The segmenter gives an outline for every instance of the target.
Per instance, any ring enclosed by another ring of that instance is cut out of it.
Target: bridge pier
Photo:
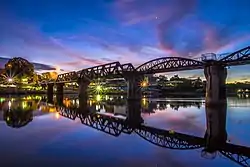
[[[207,81],[206,86],[206,105],[210,106],[211,105],[219,105],[222,103],[226,103],[226,85],[227,70],[224,66],[220,64],[215,61],[212,61],[207,63],[204,69],[204,73]]]
[[[56,97],[56,102],[58,106],[62,106],[63,104],[63,94],[57,94]]]
[[[127,120],[126,120],[129,126],[133,128],[135,128],[140,125],[140,124],[144,122],[143,118],[141,116],[141,105],[140,101],[136,101],[138,100],[134,101],[127,101]]]
[[[138,73],[133,71],[134,72],[128,72],[125,74],[125,78],[127,81],[127,99],[130,100],[140,100],[141,98],[141,91],[140,82],[142,81],[143,77],[144,76]]]
[[[64,83],[57,83],[56,86],[56,97],[57,105],[62,106],[63,104],[63,92],[64,94],[63,89]]]
[[[86,98],[87,100],[88,95],[87,90],[88,86],[90,83],[90,81],[86,80],[80,80],[78,83],[79,87],[78,94],[79,98],[83,98],[82,99]]]
[[[54,84],[52,83],[48,83],[47,86],[47,99],[48,103],[53,103],[53,88]]]
[[[222,146],[226,143],[227,138],[226,125],[226,116],[227,104],[225,103],[219,106],[210,107],[206,106],[206,117],[207,127],[205,135],[206,145],[204,151],[211,153],[215,152],[216,151]]]
[[[64,84],[62,83],[57,83],[56,86],[56,94],[59,95],[63,95],[63,91],[64,89],[63,88]]]
[[[85,97],[79,97],[79,103],[78,112],[85,115],[88,115],[90,110],[89,111],[88,102],[87,100],[89,100]]]

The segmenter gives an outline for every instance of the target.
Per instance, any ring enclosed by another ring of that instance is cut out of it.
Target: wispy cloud
[[[43,55],[44,58],[48,59],[52,58],[57,55],[57,61],[59,62],[65,59],[73,59],[77,60],[84,66],[96,65],[101,64],[105,62],[86,56],[84,53],[77,51],[62,44],[60,40],[52,36],[48,36],[41,32],[38,27],[26,22],[22,21],[17,21],[16,19],[9,17],[0,17],[0,25],[1,29],[0,36],[2,42],[1,49],[2,53],[11,57],[21,56],[32,60],[36,59],[42,55],[37,55],[34,57],[33,53],[30,52],[30,50],[35,50],[36,52],[41,51],[42,53],[46,53],[49,55]],[[62,59],[58,58],[58,54],[60,58]]]
[[[120,19],[128,25],[139,25],[145,23],[151,24],[151,26],[155,27],[160,47],[173,55],[184,56],[196,56],[206,52],[215,52],[228,45],[237,45],[236,41],[238,41],[246,35],[250,33],[250,24],[243,18],[247,18],[250,13],[249,9],[246,7],[250,5],[250,1],[239,1],[235,0],[219,2],[214,0],[201,2],[196,0],[166,0],[154,1],[132,0],[128,1],[120,0],[115,2],[115,7]],[[217,6],[229,6],[226,8],[216,8]]]

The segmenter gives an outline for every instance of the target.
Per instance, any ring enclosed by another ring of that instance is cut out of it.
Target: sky
[[[200,57],[202,53],[230,53],[250,45],[250,22],[245,18],[249,18],[250,12],[249,8],[250,4],[250,0],[139,0],[62,0],[58,1],[44,0],[0,0],[0,57],[5,58],[22,57],[32,62],[35,62],[66,71],[79,70],[85,68],[115,61],[119,61],[122,63],[131,63],[136,66],[153,59],[161,57],[176,56],[191,58]],[[228,81],[238,80],[243,81],[250,79],[250,73],[248,73],[250,65],[244,66],[230,67],[228,74]],[[181,76],[195,77],[200,76],[204,76],[202,70],[194,71],[180,72]]]

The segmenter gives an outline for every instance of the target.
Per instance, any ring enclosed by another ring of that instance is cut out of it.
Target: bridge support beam
[[[226,85],[227,70],[224,66],[219,64],[216,62],[211,62],[207,64],[204,69],[204,73],[207,81],[206,86],[206,105],[210,106],[211,105],[218,105],[222,103],[226,103]]]
[[[48,85],[47,83],[47,99],[48,103],[53,103],[53,90],[54,84],[53,83],[49,83]]]
[[[88,107],[88,103],[87,99],[88,101],[87,97],[79,97],[79,103],[78,112],[82,114],[87,115],[89,112],[90,111]]]
[[[143,75],[138,74],[140,73],[134,72],[129,72],[125,74],[125,78],[127,81],[127,99],[130,100],[140,100],[141,98],[141,91],[140,82],[142,81]]]
[[[79,86],[78,94],[79,98],[86,99],[87,99],[88,95],[87,90],[88,86],[90,83],[90,81],[86,80],[82,80],[78,82]]]
[[[227,138],[226,125],[226,116],[227,104],[225,103],[218,106],[209,106],[211,107],[206,106],[206,117],[207,127],[205,135],[206,145],[204,151],[211,153],[215,152],[216,151],[222,146],[226,143]]]
[[[139,126],[140,124],[144,122],[143,118],[141,116],[141,105],[140,101],[136,100],[137,101],[133,101],[129,100],[128,102],[127,100],[127,120],[126,120],[130,127],[135,128]]]
[[[58,106],[62,106],[63,104],[63,94],[56,94],[56,102]]]
[[[59,95],[63,95],[64,92],[63,91],[64,89],[63,88],[64,84],[62,83],[57,83],[56,86],[56,94]]]

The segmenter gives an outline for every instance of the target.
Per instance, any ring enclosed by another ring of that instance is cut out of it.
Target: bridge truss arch
[[[219,60],[221,62],[226,65],[236,65],[249,64],[250,62],[250,46],[249,46],[247,47],[246,47],[230,54],[227,56]]]
[[[78,76],[77,72],[73,71],[71,72],[60,74],[59,74],[56,80],[57,83],[61,83],[72,82],[76,82],[78,78]]]
[[[203,62],[187,58],[179,57],[165,57],[161,58],[158,58],[147,62],[143,64],[136,68],[136,72],[137,71],[140,73],[148,74],[165,72],[180,71],[185,70],[202,69],[204,65],[204,63]]]

